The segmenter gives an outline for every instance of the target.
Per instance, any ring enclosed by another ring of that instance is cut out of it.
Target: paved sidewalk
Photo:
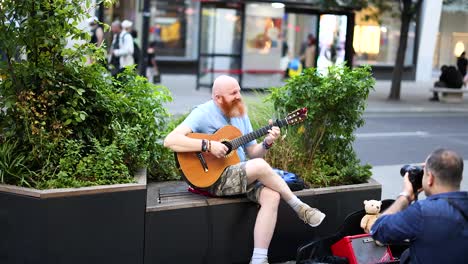
[[[428,100],[433,94],[428,90],[433,86],[433,82],[425,82],[403,81],[401,87],[400,101],[389,101],[388,96],[390,92],[391,81],[377,81],[373,91],[369,95],[366,113],[382,113],[411,112],[415,113],[428,112],[468,112],[468,97],[465,95],[461,103],[456,103],[433,102]]]
[[[391,101],[387,100],[391,85],[391,81],[377,81],[373,91],[369,95],[366,113],[386,113],[409,112],[416,113],[427,112],[431,113],[444,112],[468,112],[468,96],[465,95],[462,103],[454,103],[432,102],[428,100],[432,95],[429,90],[432,86],[433,82],[425,82],[403,81],[401,91],[400,101]],[[179,115],[187,112],[194,106],[204,102],[211,97],[211,88],[204,88],[196,89],[196,75],[165,74],[161,76],[162,85],[166,86],[171,91],[174,101],[166,106],[172,114]],[[258,92],[244,92],[244,97],[255,100],[260,100]]]

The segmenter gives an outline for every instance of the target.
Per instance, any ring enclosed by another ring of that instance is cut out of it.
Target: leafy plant
[[[288,128],[286,137],[270,150],[267,159],[274,167],[278,167],[298,173],[314,186],[322,186],[357,183],[366,181],[371,175],[369,165],[360,165],[352,146],[355,138],[353,132],[365,123],[361,116],[365,109],[367,97],[375,82],[371,75],[369,66],[352,69],[343,65],[329,67],[327,74],[321,74],[314,68],[308,68],[300,75],[288,80],[285,86],[271,89],[272,93],[268,98],[281,117],[300,107],[308,107],[308,117],[300,126]]]
[[[26,157],[20,153],[16,152],[17,146],[17,142],[9,141],[5,142],[1,142],[0,149],[0,181],[3,182],[8,178],[16,183],[28,185],[28,181],[26,181],[24,177],[27,173],[27,168],[24,167],[23,163]]]
[[[169,151],[163,148],[161,141],[169,129],[169,114],[163,104],[172,100],[170,93],[165,87],[152,85],[146,78],[137,75],[131,66],[114,79],[100,62],[105,61],[105,49],[89,43],[90,35],[78,28],[78,23],[88,16],[92,1],[64,0],[24,0],[0,2],[0,49],[6,56],[6,60],[0,63],[0,141],[5,152],[0,158],[0,181],[4,183],[41,188],[75,187],[101,184],[124,183],[132,181],[132,173],[139,167],[149,167],[155,176],[167,177],[173,173],[176,164],[165,161]],[[97,63],[87,64],[89,56]],[[68,43],[75,43],[72,48],[67,48]],[[114,1],[103,1],[108,5]]]

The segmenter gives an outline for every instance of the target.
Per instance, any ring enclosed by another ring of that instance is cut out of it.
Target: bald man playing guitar
[[[231,151],[235,151],[237,163],[223,167],[212,184],[201,181],[199,183],[189,182],[193,187],[206,191],[216,197],[244,194],[252,201],[260,205],[254,228],[254,249],[250,264],[268,263],[268,250],[275,228],[280,198],[287,202],[303,221],[313,227],[319,226],[325,217],[325,214],[301,201],[290,189],[284,180],[274,172],[270,165],[262,158],[280,135],[280,128],[270,120],[270,126],[266,128],[266,136],[261,144],[252,139],[235,149],[231,148],[237,141],[233,140],[233,144],[226,144],[223,139],[215,140],[215,137],[202,136],[210,135],[229,126],[243,135],[252,134],[252,128],[240,91],[240,87],[236,79],[224,75],[216,78],[213,85],[211,100],[194,108],[184,121],[171,132],[164,140],[164,146],[178,153],[182,157],[189,155],[196,161],[194,166],[200,167],[200,175],[204,172],[211,173],[216,165],[213,161],[220,160],[219,164],[223,164],[223,160],[231,156]]]

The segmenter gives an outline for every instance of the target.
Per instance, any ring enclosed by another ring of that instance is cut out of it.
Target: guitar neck
[[[241,146],[251,141],[267,134],[268,134],[268,130],[270,130],[272,126],[277,126],[281,128],[282,127],[288,125],[286,119],[279,120],[277,119],[272,125],[268,125],[261,128],[257,130],[244,135],[234,139],[230,141],[233,149],[236,149]]]

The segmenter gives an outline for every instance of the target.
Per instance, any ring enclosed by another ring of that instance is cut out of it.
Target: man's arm
[[[102,45],[104,38],[104,33],[102,28],[100,27],[99,26],[96,30],[97,44],[96,42],[97,47],[100,47]]]
[[[167,135],[164,141],[164,146],[176,152],[190,152],[201,151],[202,141],[201,139],[196,139],[190,138],[186,135],[192,132],[188,126],[184,125],[179,125],[171,132]]]
[[[393,204],[386,210],[382,213],[382,215],[386,215],[393,214],[397,213],[407,208],[411,202],[415,200],[415,196],[413,190],[412,184],[409,180],[409,175],[407,172],[404,177],[403,192],[401,192]]]
[[[276,139],[280,136],[280,128],[276,126],[273,126],[268,132],[268,134],[263,141],[259,144],[257,144],[247,147],[246,150],[247,153],[250,158],[260,158],[264,157],[268,150],[273,144]],[[269,120],[269,123],[272,124],[272,120]]]
[[[419,206],[413,206],[409,208],[408,207],[415,198],[411,183],[408,177],[408,173],[405,174],[404,179],[403,191],[397,198],[393,204],[386,210],[385,210],[372,227],[370,233],[373,237],[375,239],[383,243],[401,242],[405,239],[413,239],[421,230],[421,223],[422,221]]]
[[[409,201],[405,196],[401,195],[400,195],[390,207],[381,214],[382,216],[385,215],[394,214],[399,212],[405,209],[409,206],[410,202]]]
[[[424,224],[424,219],[422,215],[420,204],[417,203],[397,213],[391,214],[380,215],[377,220],[371,228],[370,233],[374,239],[385,244],[392,243],[398,243],[407,239],[414,240],[422,231]],[[402,200],[406,198],[398,198]]]
[[[249,158],[261,158],[265,156],[268,150],[263,144],[264,144],[263,141],[260,143],[258,143],[254,145],[252,145],[246,148],[247,156],[248,154]],[[271,147],[271,144],[270,145]]]
[[[175,152],[200,152],[202,149],[202,139],[196,139],[186,136],[193,131],[187,126],[182,124],[178,126],[172,131],[168,134],[164,141],[164,146],[171,149]],[[225,156],[228,150],[227,146],[217,141],[210,141],[208,147],[209,147],[208,151],[216,157],[221,158]]]

